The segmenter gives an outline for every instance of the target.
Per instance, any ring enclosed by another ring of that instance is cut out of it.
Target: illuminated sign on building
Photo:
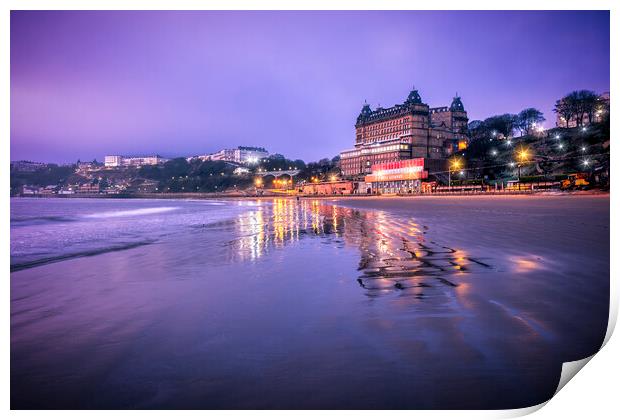
[[[428,171],[424,171],[424,158],[415,158],[417,159],[412,159],[372,165],[372,174],[365,176],[365,182],[369,183],[376,182],[413,180],[424,179],[428,177]]]

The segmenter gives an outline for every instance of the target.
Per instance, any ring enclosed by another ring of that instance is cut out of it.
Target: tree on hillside
[[[534,108],[526,108],[519,113],[516,120],[516,126],[520,131],[522,135],[529,135],[531,132],[534,125],[545,121],[545,119],[542,112]]]
[[[486,119],[482,123],[483,126],[486,127],[486,131],[490,131],[492,135],[499,133],[503,135],[507,139],[511,136],[515,128],[515,125],[517,120],[517,116],[513,114],[502,114],[493,116]]]
[[[498,119],[498,123],[499,127],[498,131],[507,139],[511,137],[516,127],[517,119],[518,121],[518,116],[514,114],[507,113],[501,115],[497,117]]]
[[[575,112],[577,113],[579,126],[583,126],[583,120],[584,116],[588,115],[588,122],[592,124],[594,115],[598,101],[598,96],[595,92],[588,90],[580,90],[573,93],[575,97],[574,101],[576,107]]]
[[[468,123],[468,127],[469,135],[472,140],[479,139],[489,139],[490,131],[483,121],[478,120],[474,120]]]
[[[309,180],[313,177],[317,177],[320,179],[327,179],[331,175],[339,175],[339,159],[333,158],[334,159],[324,158],[316,162],[310,162],[305,165],[305,167],[298,176],[299,179],[304,179]]]
[[[472,131],[475,130],[479,129],[483,123],[481,120],[473,120],[468,123],[468,130]]]
[[[300,169],[298,165],[299,161],[293,161],[286,158],[280,154],[272,154],[267,158],[262,160],[261,167],[268,170],[288,170],[288,168],[296,168]],[[303,161],[300,162],[303,163]]]
[[[306,166],[305,162],[304,161],[300,159],[297,159],[293,161],[294,167],[296,167],[301,170],[305,168]]]
[[[573,91],[557,101],[555,106],[554,111],[564,119],[564,120],[568,129],[570,119],[573,117],[578,127],[583,126],[584,122],[584,117],[587,116],[589,123],[593,122],[594,113],[595,113],[598,102],[598,96],[595,92],[588,90],[580,90],[576,91]]]
[[[502,126],[499,116],[491,116],[483,121],[483,126],[487,129],[484,131],[489,131],[491,136],[494,137],[499,133]]]
[[[574,106],[570,98],[567,96],[556,101],[556,103],[553,111],[561,117],[562,117],[564,121],[567,129],[569,126],[569,122],[573,115],[574,111]]]

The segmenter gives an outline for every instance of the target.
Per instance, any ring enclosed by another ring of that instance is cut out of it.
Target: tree
[[[496,115],[488,118],[481,124],[486,128],[485,133],[488,132],[494,137],[498,133],[503,135],[507,140],[511,136],[514,130],[516,121],[517,121],[517,116],[513,114],[504,114],[500,115]]]
[[[473,120],[468,123],[468,130],[470,130],[470,131],[479,129],[482,125],[484,123],[480,120]]]
[[[516,123],[518,119],[518,115],[507,113],[501,115],[497,117],[498,119],[498,124],[499,128],[498,130],[507,140],[511,137],[515,129]]]
[[[490,134],[489,129],[483,121],[477,120],[472,120],[468,125],[469,136],[472,140],[481,139],[488,139]]]
[[[304,161],[300,159],[297,159],[293,161],[294,167],[298,168],[300,170],[304,169],[306,166],[305,162]]]
[[[588,116],[588,123],[592,123],[597,104],[598,104],[598,96],[595,92],[588,90],[580,90],[576,91],[573,91],[557,101],[554,111],[563,118],[566,123],[566,127],[568,128],[570,119],[574,118],[577,126],[579,127],[584,125],[584,117]]]
[[[516,120],[516,127],[520,130],[522,135],[529,135],[534,125],[545,121],[545,119],[542,112],[534,108],[526,108],[519,113]]]
[[[565,122],[567,129],[569,126],[569,122],[573,115],[575,107],[570,97],[566,96],[566,97],[559,99],[556,103],[553,111],[561,117],[562,117]]]
[[[289,168],[293,168],[297,167],[299,169],[298,163],[301,161],[294,161],[287,159],[281,154],[273,154],[267,158],[262,160],[261,167],[262,167],[268,170],[288,170]],[[300,162],[303,163],[303,161]]]
[[[595,92],[588,90],[581,90],[579,91],[573,92],[575,99],[574,100],[577,114],[579,118],[579,125],[583,127],[583,120],[584,116],[588,115],[588,123],[592,123],[598,100],[598,96]]]
[[[488,118],[483,121],[483,125],[486,129],[485,131],[490,133],[490,137],[495,137],[501,130],[503,126],[501,120],[499,116],[493,116]]]
[[[304,169],[298,174],[299,179],[304,179],[309,180],[313,177],[317,177],[320,179],[327,179],[331,175],[335,175],[339,174],[339,160],[326,158],[324,158],[317,162],[310,162],[306,164]]]

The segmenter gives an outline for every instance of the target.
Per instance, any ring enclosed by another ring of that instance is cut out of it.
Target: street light
[[[529,155],[529,151],[527,148],[523,147],[521,147],[517,152],[517,156],[520,162],[522,163],[528,159]]]
[[[517,157],[519,161],[518,168],[518,175],[519,191],[520,189],[521,167],[528,159],[529,157],[529,150],[524,146],[522,146],[517,152]]]
[[[449,161],[449,187],[451,190],[451,174],[452,170],[458,170],[462,166],[462,162],[457,158],[455,157]]]

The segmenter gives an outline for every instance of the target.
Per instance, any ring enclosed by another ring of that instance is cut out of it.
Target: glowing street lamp
[[[455,157],[449,161],[449,188],[451,188],[451,173],[453,170],[457,170],[461,168],[462,164],[461,160]]]
[[[519,163],[519,165],[517,165],[518,169],[518,173],[519,191],[520,189],[521,167],[527,160],[528,162],[529,155],[529,151],[526,147],[522,146],[517,152],[517,156]]]
[[[517,151],[517,156],[520,162],[521,163],[526,162],[529,156],[529,151],[527,148],[523,147],[521,149]]]
[[[334,175],[333,174],[330,178],[330,181],[333,182],[337,181],[337,177]]]

